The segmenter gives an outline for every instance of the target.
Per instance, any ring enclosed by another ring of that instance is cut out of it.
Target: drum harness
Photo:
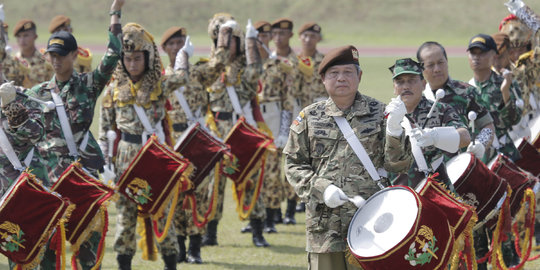
[[[180,105],[186,116],[189,125],[193,124],[193,123],[197,122],[197,120],[201,118],[201,112],[200,107],[194,114],[190,108],[187,102],[183,93],[184,93],[186,89],[185,86],[181,86],[181,87],[174,91],[174,93]],[[202,126],[205,123],[201,123]]]

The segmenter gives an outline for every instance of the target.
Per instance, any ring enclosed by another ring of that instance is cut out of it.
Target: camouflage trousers
[[[127,255],[134,255],[136,251],[136,234],[137,218],[138,212],[136,203],[132,201],[124,195],[121,195],[116,203],[117,213],[117,219],[116,232],[114,242],[114,249],[118,254]],[[120,177],[127,168],[142,146],[141,144],[137,144],[120,141],[118,145],[118,153],[116,161],[116,171],[117,177]],[[179,248],[176,237],[176,230],[170,229],[163,242],[158,243],[158,248],[163,255],[169,255],[178,254]],[[163,228],[166,220],[163,218],[158,221],[160,228]],[[164,211],[165,217],[168,212],[169,207]]]
[[[200,234],[205,234],[205,227],[200,228],[196,226],[193,220],[191,206],[187,209],[183,209],[183,204],[186,197],[185,193],[180,193],[176,207],[174,218],[174,222],[176,230],[176,234],[180,236],[188,236]],[[206,195],[202,192],[195,192],[195,197],[197,201],[197,210],[200,216],[204,215],[204,214],[208,209],[208,203],[206,199]]]
[[[268,153],[266,158],[264,174],[263,188],[261,192],[263,199],[264,204],[267,208],[271,208],[275,209],[280,207],[281,203],[285,198],[284,180],[282,177],[282,167],[281,165],[282,155],[281,151],[277,151]]]
[[[265,205],[263,200],[262,193],[263,187],[261,187],[261,192],[258,197],[249,216],[249,219],[259,219],[264,220],[266,217],[266,212]],[[246,194],[244,198],[244,204],[248,206],[255,195],[255,185],[254,184],[252,188],[251,189],[246,191]],[[251,179],[255,184],[258,180],[260,171],[256,173],[251,177]],[[263,186],[264,184],[264,179],[263,181]]]

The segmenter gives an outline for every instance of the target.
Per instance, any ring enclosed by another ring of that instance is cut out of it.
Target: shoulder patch
[[[304,113],[302,110],[293,122],[294,125],[298,125],[303,121],[304,117]]]

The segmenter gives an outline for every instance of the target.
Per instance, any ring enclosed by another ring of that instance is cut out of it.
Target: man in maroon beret
[[[410,148],[400,124],[406,113],[405,104],[399,99],[393,99],[388,106],[381,102],[359,93],[358,88],[362,75],[358,60],[358,52],[354,46],[345,46],[332,51],[325,56],[318,69],[329,98],[310,105],[303,109],[295,119],[290,128],[289,138],[283,152],[286,156],[285,163],[286,177],[300,198],[306,202],[306,226],[308,261],[309,269],[358,269],[349,264],[345,256],[347,249],[346,241],[349,224],[358,207],[362,207],[366,200],[388,183],[383,174],[384,170],[397,173],[406,171],[411,166],[412,158]],[[355,198],[355,203],[351,203],[349,198]]]

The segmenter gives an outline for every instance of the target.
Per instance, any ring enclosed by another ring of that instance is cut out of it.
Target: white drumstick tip
[[[46,107],[50,110],[54,109],[55,107],[55,106],[54,102],[50,101],[47,101],[45,104]]]
[[[439,100],[445,96],[445,91],[442,89],[438,89],[436,92],[436,100]]]
[[[475,121],[477,117],[477,116],[476,112],[472,111],[471,110],[468,114],[468,119],[471,121]]]
[[[108,130],[106,134],[106,135],[108,139],[108,140],[113,141],[117,138],[117,136],[116,132],[112,130]]]

